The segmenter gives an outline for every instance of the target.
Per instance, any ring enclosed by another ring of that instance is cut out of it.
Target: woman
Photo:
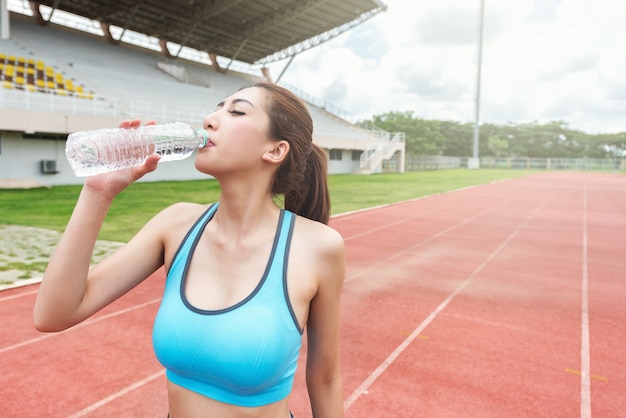
[[[288,403],[304,328],[308,327],[306,379],[314,418],[343,416],[339,355],[339,302],[344,273],[344,243],[339,234],[327,226],[329,211],[325,153],[312,142],[312,120],[303,103],[292,93],[276,85],[260,83],[237,91],[203,120],[210,142],[196,154],[195,168],[218,179],[222,190],[218,203],[211,205],[180,203],[168,207],[151,219],[126,246],[90,270],[90,259],[99,230],[114,197],[135,180],[156,169],[159,155],[151,155],[143,166],[87,178],[65,232],[53,254],[41,284],[34,311],[35,327],[42,331],[59,331],[77,324],[129,291],[163,265],[168,273],[164,295],[153,329],[154,350],[167,371],[170,418],[221,417],[290,418]],[[275,204],[275,196],[284,196],[285,211]],[[124,121],[120,127],[136,128],[140,121]]]

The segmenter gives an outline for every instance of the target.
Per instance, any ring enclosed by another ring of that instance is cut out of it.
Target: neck
[[[228,188],[221,184],[222,188],[221,194],[219,200],[219,208],[215,215],[214,220],[224,237],[234,238],[251,234],[259,230],[269,227],[274,230],[279,214],[280,209],[273,200],[270,191],[261,187],[258,183],[246,183],[240,187],[233,187],[232,183]]]

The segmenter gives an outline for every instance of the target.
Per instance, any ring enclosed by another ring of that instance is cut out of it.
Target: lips
[[[210,147],[214,146],[215,144],[207,138],[205,138],[205,141],[201,144],[198,147],[199,151],[200,150]]]

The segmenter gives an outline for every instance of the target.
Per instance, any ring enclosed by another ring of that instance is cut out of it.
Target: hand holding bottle
[[[100,193],[111,194],[112,198],[134,182],[150,172],[156,170],[161,156],[153,152],[142,165],[136,166],[114,171],[103,173],[88,177],[85,182],[85,186]],[[132,120],[125,120],[120,123],[119,127],[123,129],[135,129],[142,125],[139,119]],[[148,126],[155,125],[156,121],[152,120],[145,124]]]

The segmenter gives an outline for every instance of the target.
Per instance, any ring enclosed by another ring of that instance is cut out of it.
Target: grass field
[[[457,170],[412,172],[400,174],[380,174],[364,176],[346,175],[331,175],[329,179],[332,207],[332,215],[389,203],[397,202],[474,185],[531,174],[531,170]],[[173,203],[181,201],[204,203],[215,202],[219,197],[219,184],[213,180],[200,181],[146,182],[134,184],[116,198],[105,222],[99,240],[127,242],[143,224],[159,211]],[[0,190],[0,224],[29,226],[59,231],[63,230],[70,216],[82,186],[55,186],[57,187],[19,190],[9,189]]]

